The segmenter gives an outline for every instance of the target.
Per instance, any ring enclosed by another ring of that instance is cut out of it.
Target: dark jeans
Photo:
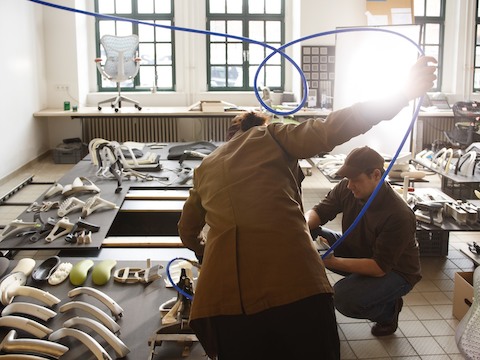
[[[404,278],[393,270],[382,277],[372,277],[355,274],[350,274],[340,273],[346,277],[337,282],[334,286],[335,293],[334,298],[334,303],[337,310],[345,316],[353,318],[365,319],[382,324],[390,323],[394,319],[395,311],[395,307],[397,300],[408,293],[412,288],[411,284]],[[318,231],[312,231],[312,235],[318,234],[326,239],[331,245],[341,237],[341,233],[335,232],[325,228],[319,228]]]
[[[270,359],[281,360],[306,359],[340,359],[340,346],[333,303],[331,294],[319,294],[290,304],[269,309],[259,313],[251,315],[219,316],[212,318],[218,337],[219,356],[217,360],[266,360]]]

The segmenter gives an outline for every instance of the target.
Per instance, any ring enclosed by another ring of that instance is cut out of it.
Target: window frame
[[[434,86],[431,90],[433,92],[440,92],[442,88],[443,72],[443,57],[444,53],[445,31],[445,16],[446,0],[440,0],[440,16],[416,16],[414,13],[415,23],[421,26],[421,36],[419,44],[424,52],[427,46],[438,46],[437,67],[437,78],[436,82]],[[429,24],[438,25],[439,27],[439,43],[426,43],[426,33],[425,29]],[[428,4],[430,0],[413,0],[416,1],[423,1],[424,5],[425,13],[427,13]]]
[[[120,86],[120,91],[125,92],[166,91],[175,91],[176,86],[175,46],[175,30],[171,30],[171,39],[170,43],[171,49],[171,64],[167,64],[171,67],[172,87],[159,87],[156,78],[158,78],[157,67],[161,66],[155,57],[153,64],[147,64],[140,62],[140,70],[133,80],[133,87]],[[175,26],[174,19],[174,0],[170,0],[170,14],[162,13],[138,13],[138,0],[120,0],[123,1],[130,1],[132,12],[127,14],[125,13],[102,13],[112,17],[111,19],[99,17],[95,17],[95,48],[97,58],[101,57],[102,46],[100,42],[100,21],[115,21],[115,30],[119,20],[112,19],[119,18],[132,19],[132,34],[139,35],[139,22],[170,21],[171,26]],[[141,71],[142,67],[154,67],[154,76],[151,86],[141,86]],[[117,91],[117,86],[103,86],[102,75],[97,70],[97,87],[99,92],[108,92]],[[164,44],[167,42],[147,41],[142,41],[142,38],[139,36],[140,45],[153,43],[154,48],[158,44]],[[99,0],[95,0],[95,12],[99,14]],[[117,35],[117,29],[113,35]],[[114,6],[117,4],[115,0]],[[154,5],[156,3],[152,0]]]
[[[267,21],[278,21],[281,28],[280,40],[277,47],[279,47],[285,43],[285,34],[286,30],[285,23],[285,0],[280,0],[281,4],[281,10],[279,14],[253,13],[248,13],[248,4],[249,0],[242,0],[242,13],[210,13],[210,0],[205,0],[206,12],[206,27],[207,31],[211,31],[211,21],[240,21],[242,24],[242,37],[248,37],[249,31],[249,21],[262,21],[265,29]],[[243,61],[241,65],[242,69],[242,86],[228,85],[228,73],[226,70],[225,86],[212,86],[212,68],[216,65],[211,63],[211,43],[224,43],[219,41],[211,41],[212,35],[207,35],[206,40],[206,56],[207,90],[212,92],[219,91],[252,91],[254,86],[250,86],[250,81],[253,85],[254,78],[250,79],[250,67],[256,65],[250,65],[249,56],[250,46],[260,46],[260,45],[246,41],[241,42],[242,48]],[[272,91],[283,91],[285,88],[285,58],[282,56],[280,60],[280,86],[272,86],[266,85]],[[265,83],[266,75],[265,70],[268,65],[268,61],[263,69],[263,79],[258,78],[258,87]],[[273,52],[270,48],[264,48],[265,58]],[[240,41],[235,39],[231,40],[225,37],[224,44]],[[229,69],[229,63],[238,67],[241,64],[232,64],[226,59],[225,68]],[[216,66],[221,66],[224,64],[220,64]]]

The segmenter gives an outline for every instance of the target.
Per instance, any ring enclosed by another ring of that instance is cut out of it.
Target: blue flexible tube
[[[274,114],[282,116],[294,114],[304,106],[308,96],[308,84],[305,76],[299,65],[292,59],[282,51],[286,48],[302,41],[323,36],[351,32],[379,32],[388,33],[400,37],[409,42],[416,47],[420,55],[424,55],[423,51],[419,45],[406,36],[397,32],[387,29],[362,27],[338,29],[314,34],[303,37],[290,42],[278,48],[246,37],[220,33],[204,30],[150,23],[133,19],[95,13],[83,10],[80,10],[39,0],[27,0],[38,4],[76,13],[113,20],[132,22],[145,25],[159,27],[179,31],[189,32],[208,35],[219,36],[240,40],[265,47],[273,51],[260,64],[255,74],[254,81],[254,91],[258,101],[269,111]],[[267,105],[260,96],[257,86],[259,73],[271,57],[278,53],[290,62],[300,74],[304,91],[304,95],[299,105],[293,110],[284,112],[275,110]],[[409,126],[395,154],[377,186],[353,223],[322,257],[322,259],[326,258],[335,248],[339,246],[358,223],[365,213],[376,196],[390,170],[395,162],[409,135],[418,116],[423,97],[421,97],[417,105],[413,116]],[[179,259],[190,261],[182,258],[175,258],[168,263],[167,268],[167,276],[172,283],[168,269],[172,262]],[[191,299],[192,297],[176,287],[174,283],[174,287],[187,298]]]

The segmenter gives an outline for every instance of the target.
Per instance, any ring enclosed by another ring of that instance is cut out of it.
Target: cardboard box
[[[455,272],[454,285],[453,312],[453,315],[459,320],[461,320],[467,312],[473,301],[473,272]]]

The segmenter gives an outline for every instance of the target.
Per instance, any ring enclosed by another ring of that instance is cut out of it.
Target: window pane
[[[156,47],[156,54],[157,64],[171,64],[172,62],[172,48],[170,44],[157,44]]]
[[[154,5],[153,0],[137,0],[138,8],[138,13],[153,13],[154,11]]]
[[[265,11],[264,5],[264,0],[249,0],[248,7],[249,13],[254,14],[263,14]]]
[[[242,27],[242,22],[240,21],[228,21],[227,24],[227,34],[237,36],[242,36],[243,32]],[[228,41],[237,41],[239,40],[229,38]]]
[[[226,68],[222,66],[212,66],[211,69],[211,75],[210,86],[215,87],[225,87],[226,85]]]
[[[171,42],[172,40],[172,30],[169,28],[159,27],[155,27],[156,37],[156,41],[163,42]],[[154,23],[165,26],[170,26],[172,25],[171,21],[157,21]]]
[[[478,46],[476,46],[475,51],[475,65],[479,67],[480,67],[480,47]]]
[[[155,78],[154,67],[152,66],[142,66],[139,71],[140,87],[153,88],[155,85]]]
[[[99,13],[104,13],[109,14],[114,13],[114,7],[115,1],[113,0],[100,0],[98,1]]]
[[[478,26],[477,24],[476,31],[476,45],[480,45],[480,23]],[[480,0],[479,3],[480,5]]]
[[[249,38],[259,41],[263,42],[265,41],[264,28],[264,22],[262,21],[250,21],[249,24]]]
[[[211,21],[210,24],[210,30],[216,33],[220,33],[225,34],[226,32],[226,22],[224,21]],[[211,36],[210,39],[211,42],[221,42],[225,41],[225,37],[217,36]]]
[[[242,66],[232,66],[234,67],[229,67],[228,74],[228,85],[231,86],[235,86],[239,87],[243,86],[243,70]]]
[[[480,88],[480,69],[476,68],[474,72],[474,88],[478,91]]]
[[[119,21],[117,23],[117,34],[115,35],[122,36],[131,35],[132,33],[132,24],[131,22]]]
[[[254,77],[258,67],[254,66],[250,66],[249,69],[249,87],[252,87],[253,89],[254,83]],[[257,86],[263,87],[265,84],[264,75],[265,67],[263,67],[260,71],[257,80]]]
[[[281,0],[266,0],[266,13],[269,14],[281,14],[282,10],[282,5]]]
[[[269,66],[270,65],[274,64],[276,65],[280,65],[281,63],[282,55],[278,53],[277,53],[271,57],[268,61]],[[270,44],[268,45],[273,46],[277,48],[280,47],[280,44]],[[272,50],[268,49],[266,54],[270,54]]]
[[[172,77],[173,71],[171,66],[157,66],[157,73],[158,77],[157,82],[157,86],[160,88],[171,89],[173,86],[173,79]]]
[[[259,45],[251,45],[249,49],[249,60],[250,64],[260,64],[265,58],[265,52],[264,47],[263,47]],[[269,52],[270,54],[270,50],[268,50]]]
[[[236,43],[234,44],[228,44],[227,47],[227,63],[230,64],[242,64],[243,62],[243,45],[240,43]]]
[[[128,14],[132,12],[132,10],[131,1],[121,0],[116,0],[115,5],[116,3],[116,13],[121,14]]]
[[[210,13],[225,13],[225,0],[209,0],[209,9]]]
[[[172,10],[171,9],[171,4],[170,0],[155,0],[155,13],[160,14],[171,14]]]
[[[425,16],[425,0],[414,0],[414,16]]]
[[[154,44],[142,44],[142,42],[139,46],[139,57],[142,59],[140,63],[142,65],[150,64],[151,65],[155,64]]]
[[[210,49],[211,49],[210,58],[210,62],[213,64],[225,64],[226,62],[226,57],[225,52],[226,48],[225,44],[211,44]]]
[[[105,35],[114,35],[115,33],[115,21],[100,21],[99,24],[99,36],[100,38]]]
[[[281,23],[278,21],[267,21],[266,24],[266,41],[271,42],[281,42]]]
[[[428,44],[439,44],[440,42],[440,28],[439,24],[435,24],[429,23],[431,24],[426,24],[425,29],[425,43]]]
[[[266,86],[271,87],[277,87],[281,86],[281,67],[279,66],[267,66],[266,69]]]
[[[241,14],[242,12],[242,1],[236,0],[227,0],[227,13],[232,14]]]
[[[424,48],[425,54],[427,56],[432,56],[436,58],[437,60],[439,57],[439,46],[425,46],[425,50]]]
[[[155,41],[154,32],[154,27],[149,25],[139,24],[138,27],[138,32],[139,38],[141,42],[151,42]]]
[[[441,14],[441,0],[427,0],[427,5],[426,16],[439,17]]]

